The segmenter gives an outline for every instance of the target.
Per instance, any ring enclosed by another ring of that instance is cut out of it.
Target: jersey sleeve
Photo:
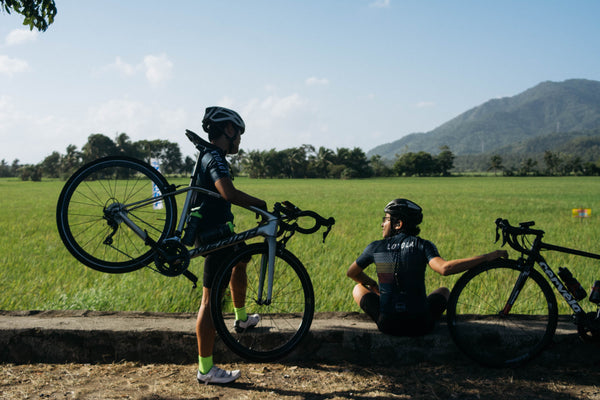
[[[206,169],[210,176],[212,181],[216,182],[220,179],[226,177],[230,178],[229,168],[227,163],[223,156],[216,151],[212,151],[210,154],[211,156],[206,167]]]
[[[372,242],[372,243],[368,245],[366,249],[363,252],[356,260],[357,265],[362,269],[364,269],[368,266],[374,262],[374,252],[373,250],[376,244],[376,242]]]
[[[425,257],[428,263],[431,259],[432,259],[436,257],[440,257],[439,251],[438,250],[436,246],[431,242],[427,240],[423,240],[423,248]]]

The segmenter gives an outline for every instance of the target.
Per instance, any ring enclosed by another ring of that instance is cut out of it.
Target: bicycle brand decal
[[[251,238],[258,236],[259,227],[249,230],[226,238],[217,242],[213,243],[194,249],[189,252],[191,258],[192,257],[210,251],[244,241]]]
[[[578,303],[568,291],[559,279],[545,262],[539,262],[538,264],[540,265],[546,274],[559,292],[571,307],[574,312],[581,312],[582,310]]]

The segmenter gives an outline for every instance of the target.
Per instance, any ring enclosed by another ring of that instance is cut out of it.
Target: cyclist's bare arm
[[[509,253],[505,250],[496,250],[486,254],[467,258],[451,260],[445,260],[441,257],[435,257],[429,261],[429,266],[435,271],[444,276],[460,273],[472,268],[484,262],[488,262],[500,258],[507,258]]]
[[[379,294],[379,290],[377,281],[369,277],[358,265],[355,260],[349,268],[347,272],[347,276],[356,282],[363,285],[368,289],[373,291],[377,294]]]
[[[265,201],[257,198],[235,188],[230,178],[224,177],[215,182],[215,186],[221,196],[227,201],[238,206],[245,207],[254,206],[266,210],[267,206]]]

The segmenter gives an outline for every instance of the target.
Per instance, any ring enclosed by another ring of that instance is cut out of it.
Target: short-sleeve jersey
[[[213,146],[203,149],[199,166],[200,170],[196,184],[204,188],[219,193],[214,183],[223,178],[231,178],[230,170],[224,152],[216,146]],[[231,211],[231,203],[222,198],[215,198],[198,193],[194,205],[200,207],[199,211],[202,216],[200,224],[201,230],[210,229],[216,226],[233,220],[233,215]]]
[[[380,292],[380,314],[392,314],[399,313],[415,315],[427,312],[427,297],[424,277],[427,264],[432,258],[439,257],[439,253],[435,245],[431,242],[416,236],[412,236],[401,233],[391,237],[372,242],[356,260],[359,267],[363,269],[375,262]]]

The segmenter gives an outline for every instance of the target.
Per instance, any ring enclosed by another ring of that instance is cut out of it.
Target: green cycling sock
[[[209,372],[213,365],[213,357],[212,355],[207,357],[203,357],[199,356],[199,368],[200,373],[205,374]]]
[[[239,308],[235,308],[234,306],[234,311],[236,320],[246,321],[247,319],[247,315],[245,307],[246,306]]]

